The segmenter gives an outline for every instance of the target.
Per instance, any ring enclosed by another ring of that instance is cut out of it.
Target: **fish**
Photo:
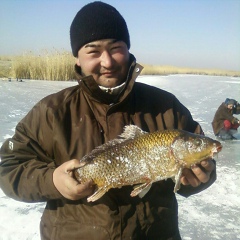
[[[80,167],[74,170],[74,176],[80,184],[92,180],[96,186],[94,193],[86,199],[89,202],[93,202],[99,199],[108,191],[112,188],[120,188],[129,185],[133,185],[133,190],[130,195],[134,197],[138,195],[142,198],[145,194],[144,191],[148,191],[153,183],[171,178],[175,181],[174,193],[180,188],[180,177],[184,168],[190,168],[204,159],[211,158],[217,153],[221,151],[222,147],[220,142],[205,136],[188,132],[183,130],[174,129],[157,131],[151,133],[143,131],[138,127],[134,125],[127,125],[124,129],[123,133],[116,138],[96,148],[86,155],[80,161]]]

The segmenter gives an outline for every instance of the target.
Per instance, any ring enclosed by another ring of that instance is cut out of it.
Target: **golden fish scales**
[[[83,158],[81,162],[82,166],[74,172],[78,182],[84,183],[92,179],[97,186],[97,191],[87,199],[94,202],[107,192],[111,188],[119,188],[126,185],[136,185],[130,196],[135,196],[148,187],[154,182],[169,178],[175,177],[176,183],[174,191],[177,191],[180,177],[183,168],[188,167],[208,157],[221,150],[221,145],[219,142],[206,137],[179,130],[171,130],[159,131],[152,133],[147,133],[135,126],[131,125],[126,127],[124,133],[120,135],[119,139],[115,139],[97,148]],[[197,143],[199,148],[191,153]]]
[[[140,151],[144,154],[140,158],[152,160],[151,154],[149,154],[150,150],[154,151],[154,147],[159,140],[163,142],[167,145],[169,143],[165,141],[167,139],[166,134],[156,135],[158,134],[151,134],[153,135],[148,135],[138,138],[133,141],[132,139],[126,143],[121,143],[113,148],[111,148],[112,151],[103,152],[96,157],[93,164],[86,165],[81,171],[82,172],[81,179],[82,184],[90,179],[91,179],[100,187],[104,185],[106,180],[112,184],[111,187],[118,187],[118,182],[114,181],[110,181],[110,179],[106,179],[104,174],[105,171],[112,174],[107,176],[119,181],[121,186],[125,182],[127,182],[131,179],[133,182],[134,178],[132,170],[136,171],[134,167],[134,169],[128,165],[134,163],[136,168],[139,164],[142,168],[143,166],[141,161],[136,154]],[[91,178],[92,174],[92,171],[94,171],[94,179]],[[124,170],[120,175],[119,170]],[[131,159],[131,163],[129,163],[129,159]],[[118,173],[117,177],[115,173]],[[147,142],[147,144],[144,143]],[[152,153],[155,154],[155,152]],[[104,169],[104,172],[102,170]]]

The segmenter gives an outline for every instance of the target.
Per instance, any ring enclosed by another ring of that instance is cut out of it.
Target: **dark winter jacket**
[[[52,178],[54,169],[66,161],[76,158],[80,159],[96,147],[116,137],[121,134],[125,125],[134,124],[146,131],[152,132],[158,130],[178,128],[197,133],[202,132],[198,123],[193,120],[189,112],[177,99],[174,95],[160,89],[140,83],[134,83],[143,68],[134,61],[130,68],[126,86],[123,92],[116,98],[102,91],[91,76],[82,78],[77,86],[71,87],[49,96],[40,101],[17,126],[15,135],[4,143],[1,149],[0,186],[6,195],[17,200],[28,202],[38,202],[43,201],[47,202],[41,221],[41,235],[42,239],[64,240],[69,239],[95,239],[99,240],[116,239],[180,239],[178,228],[178,208],[173,188],[174,184],[172,180],[156,182],[142,199],[138,197],[129,197],[133,186],[127,186],[120,189],[112,189],[96,202],[90,203],[85,198],[77,201],[66,200],[55,188]],[[196,188],[182,186],[178,193],[187,196],[196,193],[206,188],[215,181],[216,174],[214,171],[208,184],[202,184]]]
[[[224,120],[228,120],[233,124],[238,122],[238,119],[233,116],[233,114],[232,110],[228,109],[226,104],[223,102],[219,107],[216,112],[213,119],[212,124],[213,131],[216,136],[224,126]]]

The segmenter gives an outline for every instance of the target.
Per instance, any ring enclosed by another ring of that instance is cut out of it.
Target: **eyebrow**
[[[101,47],[101,45],[97,43],[91,42],[93,43],[89,43],[84,46],[84,48],[88,48]],[[109,41],[108,44],[112,44],[117,42],[121,40],[113,39]]]

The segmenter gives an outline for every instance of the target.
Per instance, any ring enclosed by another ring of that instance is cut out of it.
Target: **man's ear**
[[[81,67],[80,63],[79,58],[76,58],[76,65],[80,67]]]

